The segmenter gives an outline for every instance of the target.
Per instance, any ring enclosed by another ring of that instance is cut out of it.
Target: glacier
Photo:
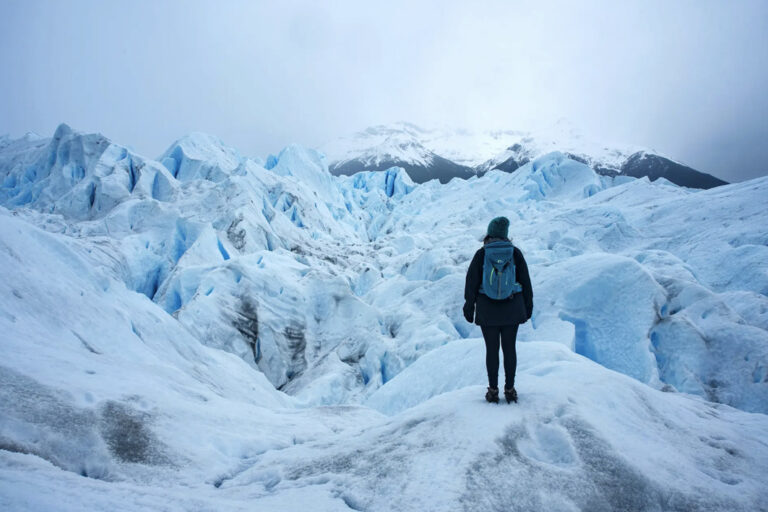
[[[157,159],[146,158],[100,134],[82,134],[62,124],[51,139],[31,135],[0,141],[0,335],[4,357],[0,367],[0,506],[7,510],[307,510],[767,510],[768,504],[768,284],[767,177],[698,191],[660,180],[602,175],[563,152],[550,152],[509,173],[496,170],[462,181],[414,183],[401,167],[332,177],[324,154],[294,144],[265,160],[244,156],[214,136],[195,132],[176,141]],[[534,316],[519,331],[518,406],[493,406],[483,402],[484,350],[478,327],[467,323],[461,313],[464,273],[490,219],[500,214],[511,218],[510,232],[529,262],[534,290]]]

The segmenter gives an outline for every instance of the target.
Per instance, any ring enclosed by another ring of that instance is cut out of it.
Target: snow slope
[[[465,181],[413,183],[401,168],[333,178],[319,153],[293,145],[265,162],[243,156],[214,137],[197,133],[179,140],[157,161],[142,157],[100,135],[82,135],[62,125],[51,140],[29,137],[0,143],[0,330],[4,359],[0,369],[0,507],[11,510],[211,510],[270,509],[363,510],[549,509],[564,510],[765,510],[768,439],[768,245],[765,178],[704,191],[681,188],[664,181],[603,176],[562,153],[546,153],[511,174],[497,171]],[[464,273],[490,218],[510,216],[512,235],[528,260],[534,284],[534,317],[519,331],[519,405],[492,406],[482,401],[485,376],[479,328],[466,323],[461,314]]]

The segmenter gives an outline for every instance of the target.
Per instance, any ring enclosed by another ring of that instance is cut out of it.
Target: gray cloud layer
[[[0,131],[16,136],[31,130],[48,136],[62,120],[81,130],[101,132],[148,155],[156,156],[177,137],[194,130],[213,133],[248,154],[265,155],[293,141],[312,146],[372,124],[404,120],[427,126],[444,125],[472,128],[536,128],[566,117],[599,140],[644,144],[694,167],[734,182],[768,173],[768,65],[768,1],[682,1],[594,2],[438,1],[413,2],[303,1],[260,2],[144,1],[5,1],[0,6]]]

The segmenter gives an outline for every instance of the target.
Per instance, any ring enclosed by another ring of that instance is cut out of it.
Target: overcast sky
[[[374,124],[405,120],[427,127],[444,125],[474,129],[495,128],[524,129],[543,127],[564,117],[598,140],[648,146],[689,165],[732,182],[768,174],[768,1],[640,1],[636,2],[384,1],[82,1],[0,0],[0,132],[20,136],[29,130],[49,137],[61,121],[81,131],[97,131],[150,157],[156,157],[177,138],[194,130],[213,133],[245,154],[263,156],[293,142],[315,146]]]

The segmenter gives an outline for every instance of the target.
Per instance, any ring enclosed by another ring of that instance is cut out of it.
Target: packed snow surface
[[[246,157],[213,136],[195,133],[176,141],[158,160],[142,157],[98,134],[83,135],[62,124],[52,138],[0,139],[0,491],[1,510],[768,510],[768,177],[698,192],[658,180],[600,176],[563,153],[543,153],[511,174],[493,170],[480,178],[416,185],[401,168],[333,178],[321,153],[293,145],[265,161]],[[534,315],[518,334],[518,404],[487,404],[483,399],[486,378],[481,330],[463,320],[463,277],[491,217],[509,216],[513,240],[528,260],[534,287]]]

